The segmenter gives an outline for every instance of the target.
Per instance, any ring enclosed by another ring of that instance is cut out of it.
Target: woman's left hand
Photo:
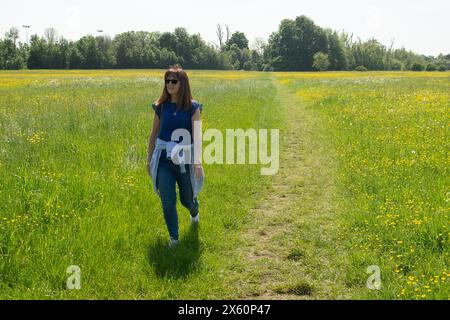
[[[203,175],[203,169],[201,164],[194,164],[194,170],[196,179],[199,180]]]

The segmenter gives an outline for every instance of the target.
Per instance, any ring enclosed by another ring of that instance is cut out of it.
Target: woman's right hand
[[[201,164],[194,164],[194,171],[196,180],[198,180],[204,175],[203,168]]]

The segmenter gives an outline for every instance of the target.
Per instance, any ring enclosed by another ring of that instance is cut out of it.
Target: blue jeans
[[[186,173],[180,173],[180,166],[175,164],[166,158],[166,151],[162,150],[159,162],[157,174],[157,186],[159,190],[165,220],[169,234],[173,238],[177,240],[179,239],[178,217],[176,209],[176,183],[178,184],[181,204],[189,210],[191,216],[193,217],[197,216],[199,209],[199,205],[197,198],[193,199],[192,187],[189,174],[188,165],[186,165]]]

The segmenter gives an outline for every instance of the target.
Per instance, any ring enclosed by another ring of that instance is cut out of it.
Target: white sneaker
[[[199,222],[199,213],[194,217],[190,216],[191,224],[198,224]]]
[[[179,240],[173,239],[175,238],[170,237],[169,246],[168,244],[169,248],[171,248],[177,246],[179,244]]]

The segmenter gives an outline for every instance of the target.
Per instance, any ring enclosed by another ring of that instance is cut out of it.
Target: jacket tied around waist
[[[186,173],[186,166],[188,167],[193,193],[193,200],[195,199],[202,188],[204,183],[204,173],[197,181],[193,165],[194,155],[194,145],[192,144],[185,146],[179,144],[173,141],[167,141],[157,138],[155,146],[150,163],[150,173],[152,180],[154,192],[159,196],[160,196],[157,186],[157,175],[160,157],[163,150],[166,150],[167,159],[176,161],[180,167],[180,171],[182,174]],[[186,161],[189,154],[191,157],[190,161]],[[185,152],[185,148],[189,149],[190,152]]]

